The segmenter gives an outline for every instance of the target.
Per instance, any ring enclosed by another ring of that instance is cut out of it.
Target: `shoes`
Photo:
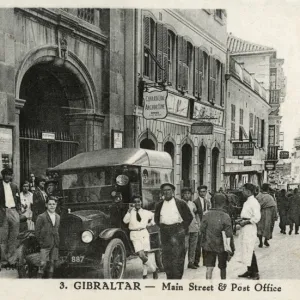
[[[296,235],[300,234],[298,233],[300,232],[295,232]]]
[[[263,244],[261,242],[258,247],[261,248],[263,247]]]
[[[284,231],[281,233],[286,234],[286,232]]]
[[[250,278],[254,280],[259,280],[260,278],[259,273],[254,273]]]
[[[252,277],[252,274],[248,271],[246,271],[246,272],[240,275],[237,276],[240,278],[248,278]]]
[[[189,263],[188,266],[189,269],[197,269],[197,266],[193,265],[195,264]]]
[[[143,275],[143,279],[147,279],[148,278],[147,275]]]
[[[271,245],[267,242],[269,241],[265,241],[264,244],[267,248],[268,247]]]
[[[292,233],[291,229],[289,232],[289,235],[293,234]]]
[[[200,267],[199,263],[194,263],[194,266],[198,267],[196,268]]]
[[[158,279],[158,271],[157,270],[153,272],[153,279]]]

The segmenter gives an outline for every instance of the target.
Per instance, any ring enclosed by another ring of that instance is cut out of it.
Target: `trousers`
[[[182,224],[167,225],[161,224],[160,229],[161,234],[162,252],[162,260],[165,271],[168,279],[181,279],[183,275],[184,268],[185,252],[185,230]]]
[[[198,235],[199,235],[198,232],[191,232],[185,236],[185,242],[186,252],[188,252],[188,262],[192,264],[194,264],[195,259],[196,247],[197,247]]]
[[[256,256],[254,251],[253,253],[251,263],[251,264],[252,265],[248,266],[248,272],[252,274],[258,273],[259,272],[257,262]]]
[[[15,264],[17,257],[16,253],[17,245],[17,238],[19,234],[20,222],[20,218],[19,214],[15,208],[6,208],[4,219],[2,221],[2,225],[0,228],[0,240],[1,256],[1,260],[10,264]]]

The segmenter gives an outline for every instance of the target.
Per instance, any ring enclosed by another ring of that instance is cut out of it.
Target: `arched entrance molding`
[[[154,144],[155,146],[155,150],[157,150],[158,144],[158,142],[155,136],[152,132],[152,131],[148,129],[146,130],[142,133],[140,135],[138,138],[138,145],[140,145],[140,144],[143,140],[147,139],[151,140]]]

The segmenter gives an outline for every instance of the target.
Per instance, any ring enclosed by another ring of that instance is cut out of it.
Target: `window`
[[[277,68],[270,68],[270,90],[276,89],[277,87]]]
[[[155,74],[155,59],[154,61],[155,55],[155,22],[149,17],[144,17],[144,21],[143,23],[144,27],[143,31],[144,33],[144,76],[148,77],[149,79],[154,80]]]
[[[167,81],[173,84],[175,81],[175,75],[176,71],[175,67],[176,63],[175,58],[175,36],[173,32],[169,31],[168,30],[168,35],[167,52],[168,68]]]
[[[202,99],[203,89],[203,83],[204,63],[204,55],[203,51],[198,48],[196,48],[194,49],[195,55],[195,71],[194,90],[194,94],[196,98]]]
[[[216,60],[212,57],[210,57],[209,64],[209,75],[210,73],[209,82],[209,96],[208,100],[213,103],[215,103],[216,99],[216,85],[217,71],[217,67]]]
[[[183,92],[187,91],[188,89],[188,77],[189,69],[187,63],[187,42],[182,36],[178,36],[177,39],[177,54],[178,59],[177,70],[177,89]]]
[[[187,58],[188,76],[187,80],[188,84],[188,92],[191,93],[193,92],[194,76],[194,48],[192,44],[188,42],[187,43]]]
[[[263,120],[261,120],[261,142],[260,144],[262,148],[265,146],[265,121]]]
[[[244,112],[243,109],[240,109],[240,125],[243,125],[244,116]]]
[[[253,119],[253,113],[250,113],[249,116],[249,140],[250,142],[254,141],[252,139],[254,138],[253,125],[254,125],[253,122],[254,124]]]
[[[216,16],[220,18],[221,20],[222,18],[222,10],[220,9],[216,9],[215,12]]]
[[[235,138],[235,115],[236,109],[235,105],[232,104],[231,107],[231,139],[234,140]]]
[[[269,125],[269,132],[268,145],[270,146],[274,146],[275,144],[275,125]]]
[[[169,77],[168,70],[169,72],[168,57],[168,43],[169,39],[168,32],[167,28],[162,24],[158,23],[156,27],[156,58],[158,63],[156,65],[156,80],[157,82],[168,81]],[[172,51],[172,41],[170,46]],[[171,59],[172,57],[172,53],[170,53]]]
[[[208,101],[208,95],[209,77],[209,57],[207,53],[203,51],[203,76],[202,93],[202,100]]]
[[[262,141],[261,134],[261,121],[257,116],[257,129],[256,127],[257,131],[257,145],[260,149],[261,145],[261,139]]]

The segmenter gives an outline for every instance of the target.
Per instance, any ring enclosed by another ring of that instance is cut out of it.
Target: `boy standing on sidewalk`
[[[38,275],[38,278],[42,278],[45,277],[45,272],[47,268],[47,265],[49,265],[48,274],[48,278],[52,278],[54,270],[55,265],[58,259],[59,236],[60,216],[55,212],[57,205],[57,199],[50,196],[46,201],[46,205],[47,209],[44,213],[40,214],[37,218],[36,225],[36,237],[40,244],[41,248],[40,252],[41,256],[41,262]]]
[[[212,275],[216,262],[216,258],[218,258],[218,266],[220,270],[221,279],[226,279],[226,270],[228,257],[229,253],[225,251],[224,246],[224,242],[231,245],[232,256],[234,252],[233,233],[232,227],[231,220],[229,216],[224,209],[226,205],[226,195],[218,193],[213,196],[212,203],[214,208],[208,211],[203,217],[202,222],[200,227],[200,231],[201,237],[203,242],[202,245],[204,252],[204,264],[207,268],[206,275],[206,279],[211,279]],[[223,241],[222,232],[224,230],[226,237],[227,241]]]

